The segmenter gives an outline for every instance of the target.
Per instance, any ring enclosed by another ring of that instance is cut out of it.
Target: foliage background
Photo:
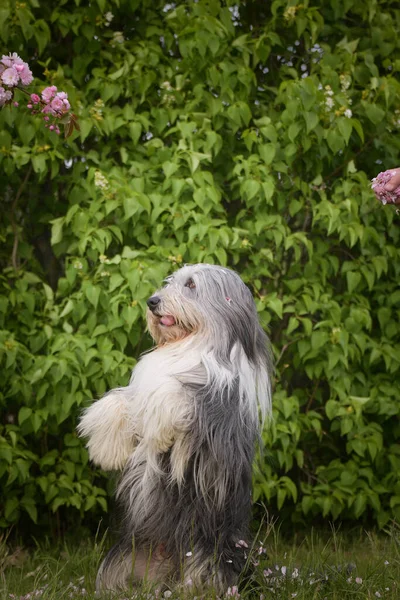
[[[34,69],[36,92],[50,82],[68,93],[82,130],[66,141],[49,132],[22,106],[0,111],[1,248],[0,309],[1,414],[0,439],[0,525],[25,535],[33,531],[60,533],[71,524],[95,524],[105,510],[112,485],[104,474],[93,469],[74,428],[81,409],[114,385],[125,385],[138,355],[152,343],[144,330],[145,300],[165,275],[185,262],[215,262],[235,267],[252,288],[261,319],[271,337],[277,362],[273,425],[265,432],[266,456],[255,477],[255,499],[285,519],[309,524],[320,518],[376,522],[381,527],[400,516],[399,374],[400,360],[400,218],[393,208],[378,205],[368,182],[380,170],[400,165],[400,11],[396,2],[370,0],[250,1],[160,2],[156,0],[26,0],[5,0],[0,7],[0,36],[5,53],[16,51]]]

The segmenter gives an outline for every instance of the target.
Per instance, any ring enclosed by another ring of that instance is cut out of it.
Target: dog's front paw
[[[129,422],[127,400],[122,392],[118,390],[108,394],[96,402],[86,410],[78,426],[79,436],[88,438],[87,446],[91,460],[105,470],[117,470],[122,469],[135,447],[135,437]]]

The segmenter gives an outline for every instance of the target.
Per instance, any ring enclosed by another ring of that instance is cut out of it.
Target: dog
[[[251,505],[252,465],[262,423],[271,410],[271,358],[268,339],[259,322],[252,294],[236,272],[224,267],[206,264],[186,265],[166,279],[164,286],[148,299],[147,324],[157,347],[142,356],[134,369],[128,386],[112,390],[85,410],[78,427],[80,436],[88,438],[87,446],[91,460],[105,470],[122,471],[116,494],[123,511],[120,541],[109,552],[100,567],[96,583],[98,591],[125,589],[141,579],[162,587],[180,585],[198,591],[213,588],[218,595],[236,584],[245,563]]]

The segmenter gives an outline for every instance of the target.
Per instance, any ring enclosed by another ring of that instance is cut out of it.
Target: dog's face
[[[185,266],[166,279],[165,286],[157,291],[147,300],[148,308],[147,318],[149,330],[157,345],[180,340],[191,334],[200,334],[216,340],[223,345],[230,348],[238,341],[245,347],[254,339],[255,328],[259,327],[257,314],[251,292],[235,272],[223,267],[205,264]]]

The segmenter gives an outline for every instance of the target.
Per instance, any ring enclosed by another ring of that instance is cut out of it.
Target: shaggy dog
[[[212,586],[218,594],[235,584],[246,561],[245,551],[251,507],[252,462],[262,420],[270,411],[270,358],[267,338],[260,325],[251,292],[236,273],[226,268],[204,264],[185,266],[166,279],[165,286],[148,299],[148,327],[157,347],[143,356],[134,369],[128,386],[112,390],[86,410],[79,425],[80,435],[87,437],[90,458],[104,470],[122,470],[116,495],[123,508],[122,536],[103,561],[97,577],[97,589],[120,589],[142,579],[164,586],[179,583],[200,591]]]

